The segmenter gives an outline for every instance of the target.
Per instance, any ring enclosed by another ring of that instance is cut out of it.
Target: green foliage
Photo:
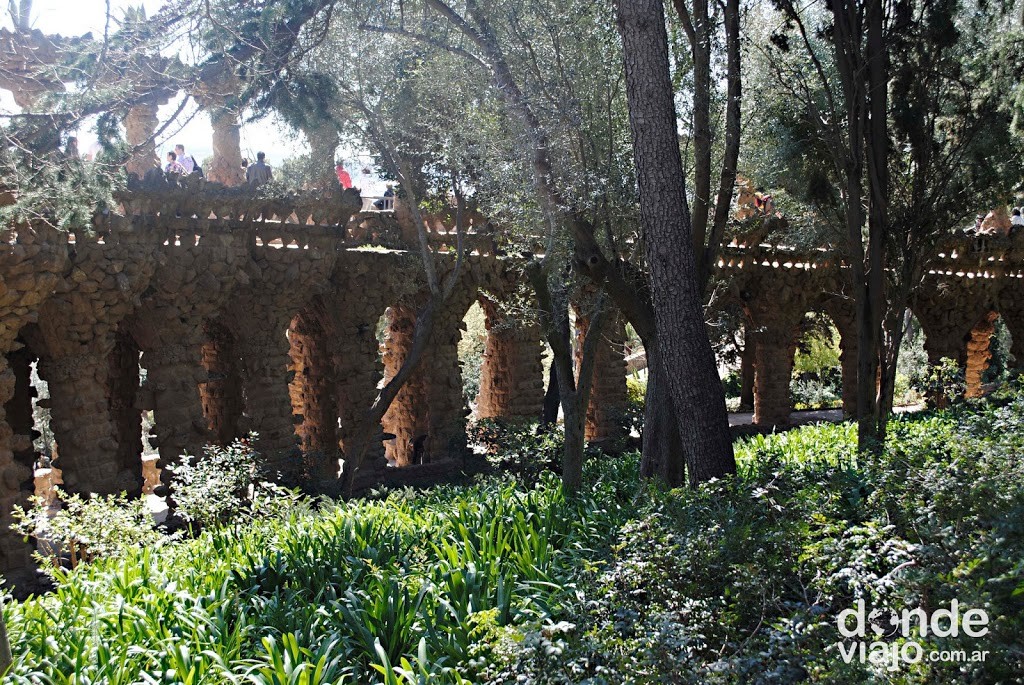
[[[14,682],[79,683],[195,682],[214,683],[247,682],[268,683],[405,682],[462,683],[486,664],[489,647],[476,643],[480,638],[563,610],[575,571],[597,555],[620,515],[622,471],[607,467],[591,475],[591,493],[566,501],[555,476],[543,477],[531,492],[496,479],[463,488],[443,487],[422,495],[399,490],[379,500],[325,505],[323,509],[237,527],[208,529],[196,539],[165,547],[159,554],[151,549],[133,550],[115,564],[99,560],[67,575],[52,595],[13,605],[8,615],[16,649]]]
[[[527,484],[494,477],[419,493],[403,488],[371,500],[331,503],[240,526],[209,528],[192,541],[126,550],[120,559],[99,559],[62,575],[53,594],[10,605],[7,612],[15,655],[12,683],[569,683],[758,683],[803,681],[829,683],[1012,683],[1024,676],[1019,636],[1024,627],[1024,461],[1024,393],[1005,389],[987,402],[961,403],[952,410],[894,419],[889,446],[879,454],[856,457],[856,426],[826,424],[737,442],[738,475],[694,490],[661,491],[636,481],[637,457],[590,460],[583,493],[567,500],[553,474],[540,474]],[[894,672],[838,658],[836,616],[859,600],[895,608],[979,607],[991,616],[990,633],[983,638],[921,636],[925,649],[990,649],[985,663],[921,662]],[[494,440],[527,440],[526,427],[492,432]]]
[[[830,374],[823,380],[818,378],[794,379],[791,384],[791,394],[794,408],[798,410],[806,410],[825,409],[841,407],[842,403],[841,392],[841,380],[838,374]]]
[[[947,357],[942,357],[938,363],[929,367],[928,375],[924,386],[924,390],[930,400],[939,406],[944,407],[956,401],[963,396],[966,390],[965,371],[956,361]]]
[[[479,392],[482,367],[486,344],[487,333],[485,313],[479,303],[474,303],[468,311],[464,321],[465,329],[458,343],[458,355],[462,371],[463,389],[463,395],[467,405],[475,404]]]
[[[814,328],[805,335],[797,349],[794,360],[794,374],[810,373],[820,375],[823,371],[838,368],[840,364],[839,332],[834,325],[828,324],[826,328]]]
[[[564,439],[560,429],[541,430],[536,421],[513,421],[502,419],[483,419],[475,422],[470,429],[470,441],[482,447],[487,454],[489,460],[503,471],[514,475],[528,483],[536,482],[545,471],[557,470],[561,461]]]

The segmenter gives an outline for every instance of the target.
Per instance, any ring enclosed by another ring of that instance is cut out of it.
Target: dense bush
[[[1012,394],[949,411],[893,421],[890,447],[880,454],[857,458],[853,425],[823,426],[745,440],[737,445],[740,474],[693,491],[661,492],[636,481],[637,458],[591,458],[584,495],[566,500],[553,474],[536,473],[529,486],[507,477],[489,477],[471,486],[392,492],[378,500],[322,505],[265,520],[223,525],[157,551],[147,548],[59,573],[57,591],[7,608],[17,662],[10,682],[203,683],[469,682],[518,683],[715,683],[822,682],[959,683],[1016,682],[1024,678],[1024,487],[1024,397]],[[936,609],[958,603],[988,611],[990,633],[983,638],[915,636],[928,649],[990,650],[986,662],[920,662],[895,669],[839,658],[837,616],[863,598],[872,607]]]

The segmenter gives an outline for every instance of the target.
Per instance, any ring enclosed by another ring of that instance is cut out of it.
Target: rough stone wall
[[[122,490],[138,492],[141,485],[140,464],[126,469],[119,447],[118,425],[111,410],[111,360],[120,324],[138,305],[138,296],[149,284],[155,269],[154,250],[156,241],[120,222],[114,222],[106,233],[99,236],[89,235],[83,231],[76,235],[69,273],[42,306],[36,343],[40,357],[40,375],[50,386],[52,427],[60,447],[57,465],[63,470],[65,488],[71,492],[108,494]]]
[[[42,228],[16,227],[0,234],[0,406],[0,507],[5,518],[30,484],[30,401],[25,358],[37,354],[43,378],[50,381],[59,460],[71,489],[103,492],[139,486],[140,410],[154,410],[161,467],[213,439],[224,443],[251,426],[266,436],[265,448],[285,450],[300,437],[304,447],[345,451],[362,431],[365,413],[376,395],[382,371],[393,375],[409,346],[414,315],[427,296],[419,256],[415,251],[349,249],[371,239],[354,235],[359,199],[338,190],[254,199],[250,190],[209,185],[198,179],[166,179],[155,175],[121,196],[125,215],[97,216],[91,229],[69,236]],[[745,306],[756,351],[756,419],[761,425],[787,422],[795,329],[806,310],[828,311],[843,335],[844,401],[850,405],[854,335],[842,275],[827,250],[802,255],[779,248],[735,246],[723,250],[724,299]],[[465,311],[482,292],[491,304],[509,296],[518,279],[508,260],[488,256],[494,241],[466,259],[453,295],[440,313],[424,362],[379,428],[397,436],[373,445],[362,480],[379,478],[385,447],[393,464],[454,462],[465,448],[465,411],[457,349]],[[1014,353],[1024,359],[1024,298],[1019,297],[1024,269],[1024,237],[954,242],[936,257],[912,305],[926,331],[929,357],[950,356],[969,363],[968,373],[980,379],[988,328],[971,328],[984,316],[1000,311],[1014,335]],[[540,406],[540,345],[529,327],[501,328],[492,309],[481,405],[485,415],[534,414]],[[625,385],[621,322],[613,322],[605,333],[588,423],[588,439],[607,441]],[[25,547],[11,536],[0,535],[3,568],[24,567]],[[378,319],[389,306],[395,314],[381,361],[375,335]],[[453,242],[443,218],[433,218],[430,239],[436,246]],[[329,457],[310,467],[322,478],[334,479]],[[455,260],[442,255],[438,268],[444,280]],[[138,387],[139,349],[149,378]]]
[[[291,356],[288,329],[295,316],[317,294],[326,289],[335,265],[336,253],[323,237],[306,242],[306,249],[260,249],[253,242],[249,260],[243,261],[248,283],[236,288],[222,319],[234,333],[241,362],[244,408],[240,427],[243,432],[256,431],[259,435],[258,447],[269,455],[291,450],[297,445],[296,424],[289,389]],[[286,246],[297,239],[290,231],[271,232],[268,227],[256,234],[257,242],[269,244],[279,241]]]
[[[480,377],[480,389],[477,398],[477,417],[482,418],[516,418],[535,419],[539,417],[543,408],[544,386],[542,356],[543,350],[542,333],[538,324],[524,321],[505,315],[500,304],[487,297],[481,297],[479,301],[484,311],[487,335]]]
[[[137,230],[152,231],[163,238],[157,252],[158,267],[136,313],[129,320],[129,329],[142,350],[141,364],[147,371],[147,379],[140,391],[140,408],[154,411],[154,433],[149,438],[160,454],[159,469],[175,463],[183,453],[198,455],[212,438],[198,387],[210,378],[202,363],[204,323],[222,311],[237,284],[245,284],[249,281],[241,268],[248,256],[248,247],[242,233],[234,233],[211,220],[176,218],[173,205],[161,217],[146,216],[135,220]]]
[[[15,394],[18,379],[8,363],[7,354],[18,349],[17,336],[25,325],[38,320],[40,303],[58,284],[67,264],[67,255],[63,235],[39,225],[25,225],[0,231],[0,349],[4,354],[0,356],[0,407],[7,405]],[[20,537],[8,531],[12,520],[10,513],[14,504],[23,503],[32,481],[32,470],[15,457],[15,451],[22,452],[26,447],[23,437],[17,437],[6,419],[6,410],[0,409],[0,565],[9,579],[29,569],[29,550]]]

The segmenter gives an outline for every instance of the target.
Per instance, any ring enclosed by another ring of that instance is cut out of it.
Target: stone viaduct
[[[64,234],[39,224],[12,226],[0,233],[0,343],[4,350],[0,381],[0,501],[6,526],[10,508],[31,490],[34,453],[32,362],[49,388],[48,407],[65,488],[72,492],[142,491],[143,412],[152,412],[154,429],[148,438],[163,465],[256,430],[261,452],[279,456],[307,480],[326,484],[337,478],[340,462],[381,382],[398,369],[410,344],[417,309],[428,293],[402,208],[394,214],[361,211],[357,192],[295,193],[268,199],[247,188],[229,188],[193,177],[172,181],[131,183],[117,213],[97,214],[92,225]],[[367,487],[395,468],[459,470],[466,452],[466,416],[457,346],[467,311],[477,301],[485,308],[488,332],[478,405],[479,417],[537,417],[543,401],[542,344],[538,326],[509,319],[502,304],[522,282],[518,259],[500,256],[485,223],[477,221],[467,234],[469,253],[454,293],[438,321],[427,357],[384,418],[376,446],[359,479]],[[755,354],[755,423],[764,426],[787,424],[791,407],[789,387],[800,319],[810,310],[830,315],[842,336],[845,406],[855,403],[852,305],[845,291],[841,262],[828,250],[799,252],[772,245],[746,245],[741,242],[725,247],[719,267],[725,291],[715,306],[741,306]],[[1015,357],[1024,360],[1024,240],[952,238],[939,252],[913,302],[933,362],[946,355],[966,363],[972,387],[979,385],[995,317],[1002,314],[1013,333]],[[587,439],[599,443],[621,436],[620,419],[625,400],[624,328],[618,320],[603,335],[587,428]],[[3,568],[10,570],[27,564],[26,548],[10,534],[0,537]],[[432,245],[443,255],[454,238],[440,218],[430,220]],[[451,270],[454,259],[444,258],[440,269]]]
[[[402,365],[427,289],[412,227],[398,205],[396,213],[362,212],[357,192],[289,193],[274,198],[240,187],[239,112],[223,70],[198,85],[193,94],[211,116],[215,156],[207,177],[168,181],[154,168],[157,109],[176,92],[161,82],[147,84],[124,118],[126,137],[134,152],[125,169],[134,176],[117,209],[68,234],[37,223],[4,227],[0,235],[0,569],[7,573],[28,567],[28,549],[7,530],[12,506],[32,492],[34,446],[32,366],[47,384],[57,465],[69,492],[142,492],[144,437],[159,453],[158,467],[256,430],[260,449],[314,484],[334,482],[352,437],[368,429],[381,435],[358,478],[367,487],[399,469],[459,470],[466,453],[466,409],[457,348],[468,309],[478,301],[485,311],[488,332],[476,412],[482,418],[537,417],[543,402],[543,346],[538,326],[509,315],[506,301],[522,296],[521,262],[502,255],[479,216],[466,237],[471,251],[435,328],[427,357],[378,426],[360,425],[381,384]],[[723,250],[718,272],[722,284],[713,306],[740,309],[746,329],[745,365],[754,377],[754,423],[767,427],[789,423],[790,383],[800,321],[809,310],[830,315],[842,337],[843,403],[848,410],[855,404],[855,337],[852,306],[840,257],[826,249],[801,251],[739,239]],[[952,357],[967,367],[969,393],[978,391],[994,320],[1002,315],[1012,333],[1015,358],[1024,361],[1024,237],[1007,238],[951,238],[938,251],[911,305],[925,332],[929,359]],[[602,337],[587,424],[587,440],[608,445],[620,437],[625,397],[624,324],[614,318]],[[4,75],[0,82],[25,108],[63,84],[38,79],[40,69],[70,47],[57,37],[0,32]],[[449,222],[437,216],[430,221],[430,242],[443,255],[454,241]],[[143,415],[152,412],[153,434],[143,437]],[[439,267],[450,272],[455,259],[444,257]],[[586,317],[578,311],[577,326],[586,329]]]

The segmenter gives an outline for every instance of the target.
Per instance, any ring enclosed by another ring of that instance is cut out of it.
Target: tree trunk
[[[548,386],[544,397],[543,412],[540,427],[543,429],[550,429],[556,426],[560,404],[559,384],[557,375],[556,366],[552,363],[549,372],[549,377]]]
[[[725,0],[725,23],[727,60],[726,126],[724,152],[711,232],[703,248],[703,253],[699,261],[701,289],[706,292],[711,275],[714,271],[729,218],[737,171],[738,158],[740,149],[742,80],[741,75],[740,17],[739,0]]]
[[[740,402],[740,409],[746,411],[753,411],[754,404],[755,371],[756,345],[752,335],[746,335],[743,350],[741,356],[741,379]]]
[[[888,81],[884,26],[885,10],[883,0],[868,0],[866,8],[867,22],[867,55],[868,75],[867,98],[869,114],[865,147],[867,155],[869,188],[867,293],[870,310],[871,336],[874,342],[873,353],[876,360],[875,367],[882,370],[882,379],[886,381],[883,326],[887,302],[885,287],[885,247],[888,224]],[[879,446],[883,443],[888,415],[883,412],[882,392],[877,390],[871,396],[870,433],[860,437],[870,446]]]
[[[679,426],[687,427],[680,435],[687,458],[691,485],[736,472],[723,390],[706,330],[685,190],[669,66],[666,30],[662,3],[658,0],[616,1],[625,60],[627,92],[641,207],[641,218],[658,341],[658,349]]]
[[[679,487],[685,483],[685,468],[681,441],[671,397],[665,386],[666,381],[656,349],[652,346],[647,348],[648,376],[645,398],[641,464],[640,471],[641,477],[658,479],[669,488]]]

